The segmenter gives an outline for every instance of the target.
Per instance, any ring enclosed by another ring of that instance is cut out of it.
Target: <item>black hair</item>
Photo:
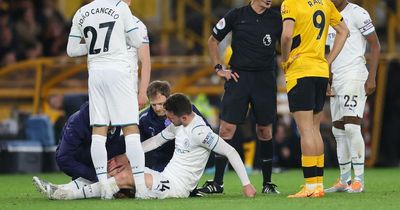
[[[150,99],[154,97],[159,93],[164,96],[168,98],[170,96],[171,92],[170,84],[166,81],[163,81],[157,80],[152,82],[151,82],[148,87],[146,93],[148,98]]]
[[[172,95],[165,101],[164,107],[167,111],[171,112],[175,115],[179,117],[183,116],[184,115],[188,115],[192,113],[192,106],[190,101],[188,97],[185,95],[181,93],[177,93]]]

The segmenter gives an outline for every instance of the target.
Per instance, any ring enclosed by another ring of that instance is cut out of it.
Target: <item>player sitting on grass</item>
[[[166,110],[168,119],[172,122],[169,126],[160,133],[142,143],[145,153],[157,148],[170,140],[175,139],[175,152],[171,160],[162,173],[146,168],[145,175],[146,185],[149,189],[146,195],[139,194],[147,198],[184,198],[189,196],[191,190],[195,188],[204,171],[211,150],[219,154],[226,156],[240,178],[243,188],[243,192],[246,197],[254,197],[256,192],[248,177],[243,163],[235,149],[229,145],[224,141],[207,126],[203,119],[193,112],[190,101],[185,95],[179,94],[174,94],[168,98],[164,106]],[[49,198],[62,200],[75,199],[80,199],[92,197],[101,197],[99,183],[95,183],[80,189],[69,189],[61,188],[53,190],[49,193]],[[115,192],[119,191],[119,185],[115,183],[115,178],[110,178],[107,182],[111,185],[110,188]],[[124,183],[129,182],[133,187],[135,184],[132,179],[126,179]],[[113,168],[114,163],[110,163],[109,170]]]
[[[80,110],[73,114],[68,120],[64,126],[59,144],[56,153],[56,161],[61,171],[63,172],[72,178],[71,183],[56,186],[59,188],[74,189],[80,189],[87,185],[91,184],[98,181],[91,157],[90,153],[92,130],[89,121],[89,105],[87,102],[81,106]],[[125,142],[121,134],[121,127],[111,127],[107,135],[106,146],[109,163],[112,158],[125,153]],[[46,186],[50,187],[55,185],[46,184],[47,182],[39,179],[38,177],[33,177],[33,182],[38,189],[43,193],[47,193]]]

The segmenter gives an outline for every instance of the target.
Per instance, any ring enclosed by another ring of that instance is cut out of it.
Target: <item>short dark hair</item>
[[[174,94],[169,97],[168,98],[164,104],[164,108],[168,111],[179,117],[183,116],[184,115],[188,115],[192,113],[192,105],[188,97],[185,95],[181,93],[178,93]]]
[[[156,81],[151,82],[148,87],[146,93],[148,98],[150,98],[150,99],[154,97],[159,93],[162,95],[163,95],[168,98],[170,96],[171,92],[170,84],[166,81],[154,80]]]

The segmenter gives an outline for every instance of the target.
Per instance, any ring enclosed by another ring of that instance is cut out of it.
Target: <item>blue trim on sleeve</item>
[[[120,4],[122,0],[120,0],[116,5],[116,7]]]
[[[136,28],[133,28],[127,31],[126,33],[128,33],[134,30],[138,29],[138,27],[134,27]]]
[[[174,139],[168,139],[165,137],[164,136],[161,130],[161,137],[166,140],[169,141]]]
[[[69,37],[79,38],[83,38],[81,36],[73,35],[69,35]]]
[[[205,125],[198,125],[194,127],[191,131],[193,134],[193,131],[195,128],[204,126],[209,127]]]

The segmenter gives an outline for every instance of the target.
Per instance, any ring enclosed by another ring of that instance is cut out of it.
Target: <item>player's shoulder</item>
[[[207,125],[203,119],[203,118],[196,114],[195,118],[193,119],[194,121],[191,127],[191,133],[194,134],[198,134],[204,132],[206,129],[207,131],[211,130]]]
[[[132,14],[132,18],[135,23],[139,28],[143,30],[147,30],[147,28],[145,24],[137,17],[133,15]]]
[[[144,109],[139,113],[139,121],[145,121],[149,116],[150,107],[148,107]]]
[[[351,14],[356,15],[369,15],[368,11],[366,10],[362,7],[358,5],[353,3],[349,3],[349,6],[348,4]]]

